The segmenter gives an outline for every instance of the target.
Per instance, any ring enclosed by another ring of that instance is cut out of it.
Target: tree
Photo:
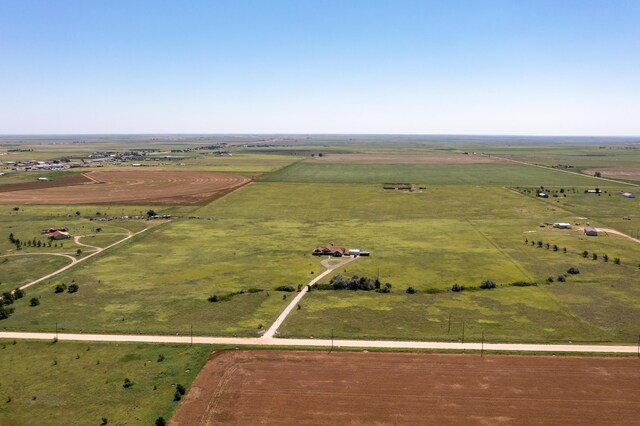
[[[410,286],[406,289],[406,293],[409,294],[415,294],[416,292],[416,290],[411,286]]]
[[[592,260],[596,260],[598,259],[598,255],[595,253],[593,253],[592,256]]]
[[[220,299],[220,297],[216,294],[212,294],[208,299],[208,301],[214,303],[219,301]]]
[[[11,233],[9,235],[9,241],[13,244],[15,244],[16,240],[15,241],[14,235],[15,234]]]
[[[566,280],[565,276],[563,275],[559,275],[557,279],[558,282],[565,282]]]
[[[101,421],[102,419],[101,425],[103,426],[108,424],[108,419],[106,417],[102,417]]]
[[[556,252],[557,252],[559,248],[558,247],[558,246],[554,244],[553,247],[553,251]]]
[[[166,420],[162,417],[158,417],[155,422],[155,426],[166,426]]]
[[[123,383],[123,387],[126,389],[132,387],[134,383],[128,378],[125,378]]]
[[[147,211],[147,215],[148,217],[155,216],[158,214],[152,209],[151,209]]]
[[[616,258],[618,257],[614,258],[614,264],[619,265],[620,263],[620,258]]]
[[[461,292],[464,288],[463,286],[455,282],[451,289],[451,291],[456,292]]]
[[[587,252],[586,250],[582,252],[582,254],[583,258],[587,258],[589,253],[588,254],[588,250]]]
[[[54,293],[61,293],[65,291],[66,289],[66,285],[63,283],[61,284],[56,285],[55,290],[54,288]]]
[[[81,212],[80,214],[80,211],[76,211],[75,214],[78,216],[80,216]]]
[[[12,308],[6,308],[2,306],[0,306],[0,320],[6,319],[9,318],[14,311],[14,309]]]
[[[177,392],[181,395],[185,395],[186,391],[185,387],[183,385],[179,384],[177,384],[176,387],[176,392]]]
[[[538,248],[541,248],[543,246],[543,242],[542,241],[538,241],[537,244]]]
[[[575,275],[580,273],[578,268],[576,267],[570,267],[569,269],[568,267],[567,273]]]
[[[76,255],[79,256],[82,254],[82,251],[79,247],[76,252]]]
[[[74,293],[78,291],[79,287],[77,284],[70,284],[67,290],[69,294],[70,293]]]
[[[597,171],[594,173],[594,177],[600,178],[601,176],[601,172]]]
[[[603,257],[604,262],[608,262],[609,260],[609,258],[607,254],[606,253]]]
[[[491,289],[496,288],[496,283],[491,280],[485,280],[480,284],[480,288],[483,289]]]
[[[550,248],[550,244],[548,243],[546,243],[546,249],[549,250]]]
[[[40,300],[38,298],[34,297],[30,299],[30,306],[33,307],[38,306],[40,304]]]
[[[546,280],[549,283],[553,283],[554,281],[553,277],[549,276],[548,276]]]

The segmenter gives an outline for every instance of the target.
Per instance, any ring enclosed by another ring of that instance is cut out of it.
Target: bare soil
[[[79,173],[77,174],[69,175],[53,178],[48,181],[39,181],[34,177],[34,181],[3,185],[0,186],[0,193],[5,192],[11,192],[28,190],[61,187],[84,184],[93,182],[88,177],[83,174]]]
[[[532,356],[423,354],[395,353],[274,351],[238,351],[214,352],[196,379],[171,421],[171,425],[256,424],[296,425],[303,424],[323,425],[346,424],[356,425],[391,424],[640,424],[640,361],[636,358]]]
[[[307,159],[306,162],[315,162],[337,164],[482,164],[500,162],[505,161],[497,157],[493,157],[469,154],[461,154],[435,154],[431,155],[419,154],[415,155],[397,154],[331,154]]]
[[[0,204],[94,204],[107,203],[130,204],[204,204],[250,182],[249,178],[239,175],[214,172],[143,171],[98,171],[90,173],[86,176],[80,175],[68,176],[77,180],[72,181],[66,177],[59,178],[49,182],[30,182],[26,184],[8,185],[4,187],[22,185],[26,186],[6,192],[0,191]],[[54,184],[40,186],[35,184]],[[80,176],[81,181],[75,176]]]
[[[622,179],[634,181],[640,181],[640,169],[635,168],[631,169],[598,169],[597,171],[601,172],[602,177],[616,179]],[[583,173],[587,175],[593,176],[597,170],[584,170]]]

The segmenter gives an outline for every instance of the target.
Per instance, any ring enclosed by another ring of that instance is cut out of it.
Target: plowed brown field
[[[94,204],[107,203],[130,204],[196,204],[205,203],[249,182],[249,178],[240,175],[212,172],[137,171],[99,171],[89,173],[81,178],[67,181],[62,178],[49,182],[37,182],[16,185],[28,185],[16,189],[14,185],[7,185],[5,191],[0,190],[0,204]]]
[[[171,422],[172,425],[251,424],[308,425],[439,424],[640,424],[640,360],[635,358],[525,356],[491,355],[482,358],[478,355],[413,354],[399,353],[266,351],[231,351],[214,353],[194,382]]]

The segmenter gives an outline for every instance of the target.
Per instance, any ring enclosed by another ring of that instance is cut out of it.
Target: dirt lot
[[[478,355],[461,355],[352,352],[348,353],[266,351],[231,351],[214,353],[196,379],[172,420],[170,425],[251,424],[304,424],[323,425],[346,424],[357,425],[390,424],[640,424],[640,360],[633,358],[526,356],[490,355],[482,358]]]
[[[640,181],[640,170],[636,169],[598,169],[601,173],[602,177],[616,179],[622,179],[634,181]],[[583,173],[587,175],[593,176],[597,170],[584,170]]]
[[[108,203],[131,204],[196,204],[205,203],[249,182],[249,178],[240,175],[212,172],[134,171],[98,171],[89,173],[85,176],[79,175],[59,178],[50,182],[31,182],[23,184],[7,185],[6,188],[24,185],[17,190],[11,189],[7,192],[0,191],[0,204],[91,204]],[[76,176],[82,176],[79,182]]]
[[[393,154],[329,154],[322,157],[314,157],[304,161],[315,162],[337,164],[482,164],[498,162],[505,162],[501,158],[477,155],[454,154],[437,154],[429,155],[419,154],[415,155]]]

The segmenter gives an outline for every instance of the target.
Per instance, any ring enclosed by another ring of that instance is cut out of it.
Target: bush
[[[181,395],[185,395],[186,391],[185,387],[183,385],[179,384],[177,384],[176,387],[176,392],[180,394]]]
[[[567,271],[567,273],[575,275],[580,273],[579,269],[576,267],[570,267]]]
[[[70,293],[74,293],[78,291],[79,287],[77,284],[72,284],[68,287],[67,292]]]
[[[619,265],[620,263],[620,258],[614,258],[614,264]]]
[[[133,382],[128,378],[125,378],[123,383],[123,387],[125,388],[129,388],[133,386]]]
[[[207,300],[212,303],[220,301],[220,297],[216,294],[212,294]]]
[[[516,281],[509,284],[511,286],[522,287],[533,286],[537,286],[537,284],[533,282],[520,281]]]
[[[275,288],[276,291],[293,292],[295,292],[296,291],[294,287],[293,286],[289,286],[283,285]]]
[[[557,279],[558,282],[565,282],[566,280],[565,276],[563,275],[559,275]]]
[[[155,426],[166,426],[166,420],[162,417],[158,417],[155,422]]]
[[[7,308],[0,306],[0,320],[6,319],[9,318],[14,311],[14,308]]]
[[[384,285],[383,285],[378,289],[375,290],[376,292],[381,293],[390,293],[391,291],[391,287],[388,283]]]
[[[554,281],[554,278],[550,276],[548,276],[546,280],[546,282],[551,283],[555,282]]]
[[[65,284],[63,283],[64,284],[60,284],[56,285],[55,290],[54,288],[54,293],[60,293],[64,292],[67,288]]]
[[[451,289],[451,291],[456,292],[460,292],[464,290],[464,286],[461,285],[455,282]]]
[[[409,294],[415,294],[416,292],[416,291],[413,287],[409,286],[406,290],[406,293]]]
[[[480,288],[483,289],[491,289],[496,288],[496,283],[491,280],[485,280],[480,284]]]
[[[38,298],[34,297],[30,299],[30,306],[34,307],[39,305],[40,304],[40,300]]]

